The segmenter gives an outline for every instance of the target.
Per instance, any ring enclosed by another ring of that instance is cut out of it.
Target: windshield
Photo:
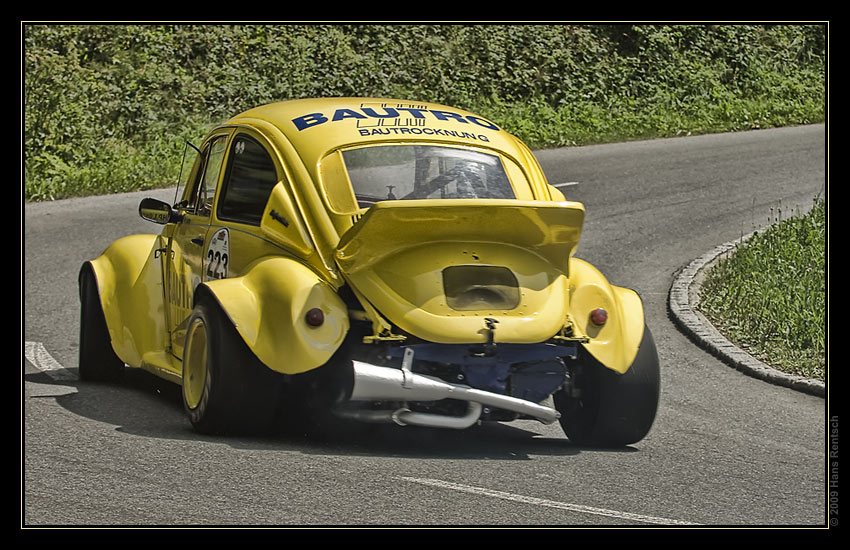
[[[450,147],[423,145],[398,145],[360,148],[342,152],[345,165],[359,208],[366,208],[379,201],[447,198],[496,199],[511,199],[516,197],[501,161],[498,156],[475,151]]]

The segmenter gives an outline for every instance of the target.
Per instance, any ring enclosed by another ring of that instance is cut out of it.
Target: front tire
[[[79,362],[78,366],[80,379],[86,381],[115,382],[122,378],[124,370],[124,362],[118,358],[113,349],[100,299],[96,278],[91,263],[85,263],[81,269],[78,280],[81,306],[80,321]]]
[[[240,435],[266,433],[271,429],[280,394],[282,376],[270,370],[257,359],[244,342],[219,306],[211,300],[204,300],[197,305],[188,321],[183,360],[183,399],[184,407],[194,428],[201,433],[216,435]]]
[[[554,395],[555,406],[562,415],[559,420],[566,435],[573,442],[579,445],[607,447],[619,447],[635,443],[647,435],[655,419],[660,393],[660,366],[654,339],[647,326],[633,364],[624,374],[619,374],[607,368],[588,354],[579,359],[580,364],[575,376],[575,385],[579,390],[579,395],[574,397],[562,390]]]

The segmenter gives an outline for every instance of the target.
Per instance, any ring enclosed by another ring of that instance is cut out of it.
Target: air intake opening
[[[497,309],[510,310],[516,308],[520,302],[520,294],[516,277],[508,268],[497,266],[463,265],[447,267],[443,271],[443,285],[448,307],[458,311],[477,311]]]

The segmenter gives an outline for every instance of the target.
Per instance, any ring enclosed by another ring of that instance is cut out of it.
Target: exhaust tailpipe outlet
[[[481,404],[474,402],[468,402],[467,412],[462,416],[458,417],[415,412],[405,408],[394,410],[377,411],[369,410],[337,410],[335,414],[357,421],[373,423],[394,423],[404,427],[409,425],[427,427],[464,430],[476,423],[480,417],[483,408]]]

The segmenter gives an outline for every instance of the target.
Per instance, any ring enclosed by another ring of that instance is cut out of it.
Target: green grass
[[[727,258],[722,259],[709,271],[701,293],[699,308],[726,337],[766,363],[784,372],[824,381],[826,357],[826,209],[825,200],[818,199],[809,213],[782,220],[744,242]]]

